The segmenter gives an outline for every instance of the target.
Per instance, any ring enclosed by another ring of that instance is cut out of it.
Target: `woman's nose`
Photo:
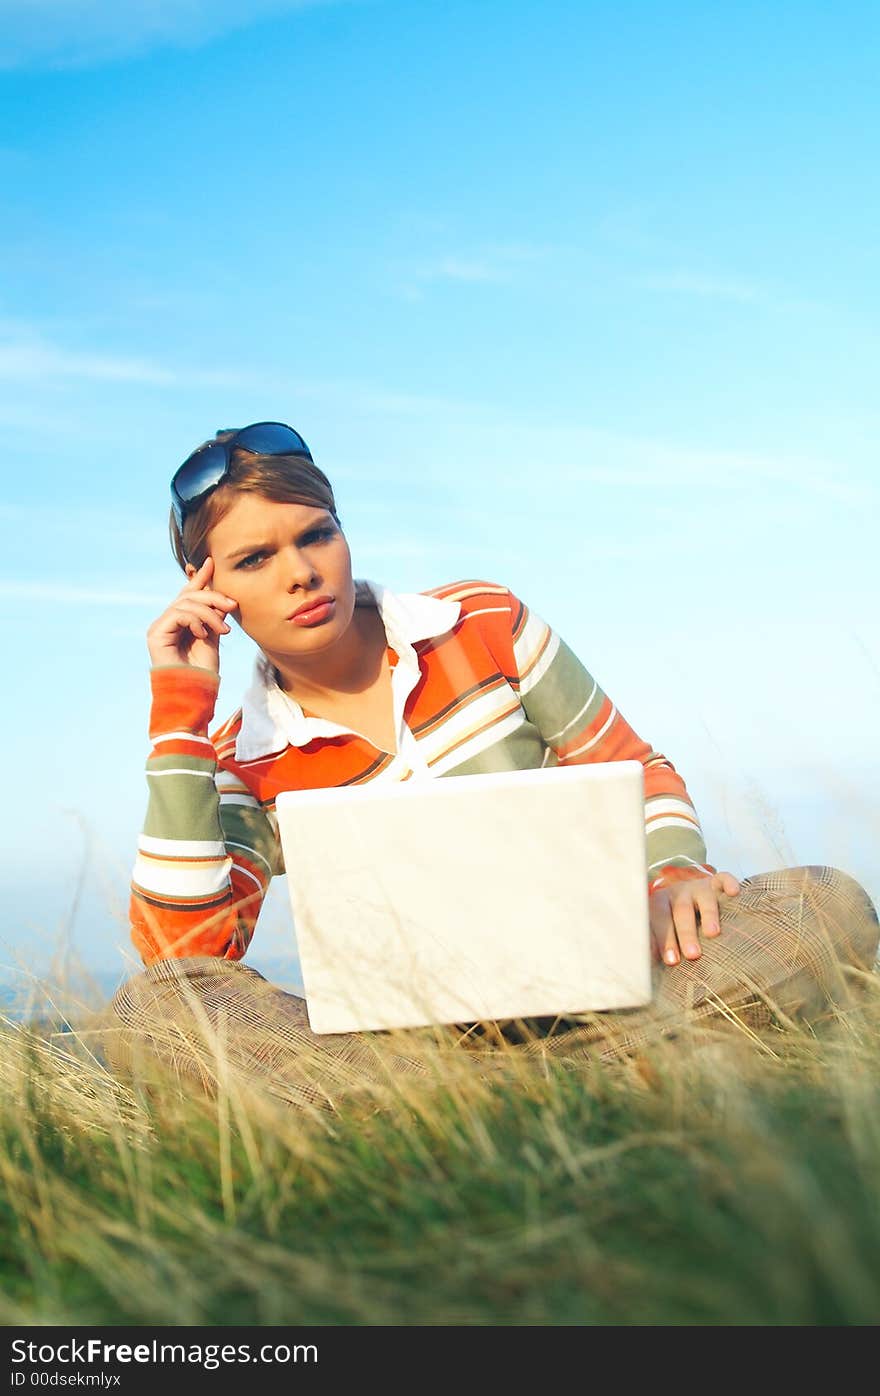
[[[291,548],[284,558],[285,572],[288,590],[293,590],[299,587],[308,586],[315,578],[315,569],[311,561],[305,553],[296,548]]]

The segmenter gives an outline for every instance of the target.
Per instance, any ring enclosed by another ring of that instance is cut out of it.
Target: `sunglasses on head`
[[[237,431],[226,440],[209,442],[192,453],[176,471],[171,483],[172,506],[178,529],[182,530],[186,514],[224,479],[228,471],[233,450],[240,449],[262,455],[292,455],[302,457],[313,463],[313,458],[304,440],[293,428],[279,422],[263,422],[250,425]]]

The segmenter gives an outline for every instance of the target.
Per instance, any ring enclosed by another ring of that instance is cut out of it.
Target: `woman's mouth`
[[[326,598],[305,609],[301,609],[287,618],[290,622],[298,626],[311,626],[320,624],[331,617],[335,609],[335,600]]]

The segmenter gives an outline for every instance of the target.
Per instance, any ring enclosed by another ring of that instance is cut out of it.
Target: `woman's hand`
[[[740,892],[740,885],[734,874],[722,872],[671,884],[668,888],[658,888],[649,895],[649,916],[652,935],[652,956],[668,965],[678,964],[682,953],[689,961],[699,958],[702,952],[697,929],[698,914],[701,934],[712,937],[720,933],[718,894],[734,896]]]
[[[231,630],[225,618],[238,604],[231,598],[209,588],[213,573],[213,559],[209,556],[198,570],[193,569],[186,584],[173,602],[150,626],[146,635],[152,666],[183,664],[206,668],[219,673],[219,637]]]

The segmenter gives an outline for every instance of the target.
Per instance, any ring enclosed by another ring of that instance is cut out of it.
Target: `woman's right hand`
[[[170,606],[152,623],[147,632],[147,642],[152,666],[187,664],[219,672],[219,650],[220,636],[231,631],[225,617],[238,606],[233,599],[209,588],[213,573],[213,559],[209,556],[199,569],[191,574],[186,584]]]

